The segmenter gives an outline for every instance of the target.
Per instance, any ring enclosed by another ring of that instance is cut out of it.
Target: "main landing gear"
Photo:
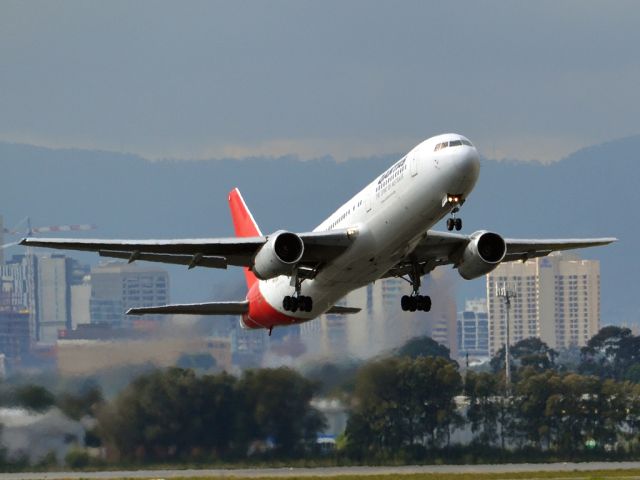
[[[448,231],[454,231],[452,230],[460,231],[462,227],[462,218],[456,218],[456,215],[459,211],[461,206],[464,201],[460,195],[447,194],[443,201],[443,205],[448,205],[452,206],[451,213],[451,217],[447,219],[446,226]]]
[[[412,312],[419,311],[429,312],[431,310],[432,302],[430,296],[420,295],[419,291],[421,284],[421,277],[417,266],[414,266],[413,270],[409,275],[410,279],[408,280],[413,289],[413,293],[409,296],[405,295],[401,297],[401,307],[403,311],[408,311]]]
[[[421,311],[428,312],[431,308],[431,299],[429,296],[417,295],[413,295],[409,296],[405,295],[401,299],[401,306],[403,311],[411,311],[409,312]]]
[[[285,296],[283,300],[283,307],[285,311],[295,312],[299,310],[303,312],[311,312],[313,305],[312,297],[299,295],[299,296],[293,295],[295,296]]]
[[[302,312],[311,312],[313,308],[313,301],[311,297],[301,295],[301,285],[303,280],[297,275],[297,268],[292,277],[292,284],[295,288],[294,295],[284,297],[282,305],[284,310],[293,313],[299,310]]]

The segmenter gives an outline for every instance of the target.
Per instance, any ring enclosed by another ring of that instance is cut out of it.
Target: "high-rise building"
[[[369,358],[381,352],[395,348],[412,338],[420,336],[429,336],[450,349],[453,355],[457,352],[455,303],[451,279],[446,272],[435,271],[430,275],[425,277],[422,290],[432,296],[433,304],[431,312],[403,312],[400,307],[400,300],[403,295],[409,294],[411,290],[407,282],[400,278],[385,278],[349,293],[339,304],[349,306],[362,308],[358,314],[348,315],[338,315],[326,314],[313,321],[303,324],[301,332],[309,353],[325,356],[353,356],[361,358]]]
[[[0,352],[11,365],[18,363],[28,355],[30,347],[29,316],[27,311],[20,311],[4,307],[0,307]]]
[[[467,300],[463,311],[458,312],[458,327],[457,331],[458,337],[458,349],[460,357],[467,356],[477,358],[489,357],[489,335],[488,316],[486,299],[475,299],[473,300]]]
[[[0,297],[0,303],[5,306],[9,306],[19,310],[27,310],[29,305],[28,296],[27,257],[23,255],[15,255],[5,264],[0,265],[0,276],[2,283],[2,293]]]
[[[91,290],[90,307],[92,323],[105,323],[120,327],[132,327],[132,317],[124,314],[129,308],[162,305],[169,303],[169,280],[168,273],[163,269],[157,267],[115,262],[111,262],[92,268],[91,273]],[[162,316],[150,316],[144,316],[148,320],[159,320]]]
[[[91,284],[90,275],[86,275],[83,279],[82,283],[71,285],[71,315],[72,329],[76,329],[79,324],[87,324],[91,323],[90,299],[91,299]]]
[[[2,247],[4,244],[4,227],[3,218],[1,214],[0,217],[0,266],[4,264],[4,250]]]
[[[529,337],[538,337],[552,348],[557,349],[572,346],[583,346],[599,330],[600,318],[600,266],[597,260],[582,260],[574,254],[562,254],[558,253],[528,261],[504,263],[487,276],[487,297],[489,316],[489,348],[491,356],[505,343],[506,333],[506,309],[503,299],[496,296],[496,289],[505,286],[514,293],[510,314],[510,345]]]
[[[37,262],[37,326],[36,341],[43,343],[55,343],[58,337],[58,331],[71,329],[71,259],[63,255],[54,254],[50,256],[39,256]]]

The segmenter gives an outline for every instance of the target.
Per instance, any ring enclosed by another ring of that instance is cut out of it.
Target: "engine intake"
[[[503,238],[496,233],[484,231],[480,231],[472,234],[470,241],[465,248],[461,256],[461,259],[457,266],[459,273],[464,279],[469,280],[477,278],[490,272],[495,269],[504,258],[506,254],[506,244]]]
[[[255,256],[253,262],[252,270],[259,279],[264,280],[283,275],[291,274],[292,267],[299,262],[302,257],[304,250],[304,244],[301,238],[294,233],[283,231],[278,231],[269,236],[267,241],[260,249]]]

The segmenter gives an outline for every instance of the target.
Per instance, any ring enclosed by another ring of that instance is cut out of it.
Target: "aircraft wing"
[[[413,250],[385,275],[385,277],[406,275],[411,271],[413,262],[419,265],[421,274],[426,274],[438,266],[445,265],[456,265],[463,251],[472,239],[472,235],[467,235],[429,230]],[[585,248],[606,245],[616,241],[616,238],[607,237],[605,238],[577,239],[518,239],[504,238],[507,249],[503,262],[520,260],[524,261],[528,259],[544,256],[556,251]]]
[[[225,268],[229,265],[240,266],[251,266],[253,257],[268,240],[268,236],[259,236],[255,237],[241,237],[165,240],[113,240],[57,238],[26,238],[20,241],[21,246],[97,252],[104,257],[122,258],[132,262],[136,260],[187,265],[191,268],[198,266],[213,268]],[[316,266],[333,260],[352,244],[352,238],[345,229],[325,232],[311,232],[299,234],[304,244],[304,253],[300,263],[304,266]]]

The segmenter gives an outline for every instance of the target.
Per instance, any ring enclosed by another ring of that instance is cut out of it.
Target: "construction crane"
[[[31,223],[31,218],[27,216],[22,220],[12,229],[7,229],[2,226],[2,221],[0,221],[0,252],[6,248],[17,245],[18,242],[11,242],[3,245],[3,234],[24,237],[31,237],[40,234],[74,231],[90,231],[96,229],[97,225],[91,224],[56,225],[33,227]],[[26,253],[26,274],[27,290],[26,295],[27,303],[26,307],[29,313],[29,327],[33,336],[36,326],[36,297],[35,266],[35,260],[33,256],[32,249],[28,247]]]
[[[9,235],[30,236],[45,233],[53,233],[71,231],[88,231],[96,229],[97,225],[89,224],[63,225],[59,225],[36,227],[32,227],[30,217],[25,217],[11,230],[4,228],[4,233]]]

